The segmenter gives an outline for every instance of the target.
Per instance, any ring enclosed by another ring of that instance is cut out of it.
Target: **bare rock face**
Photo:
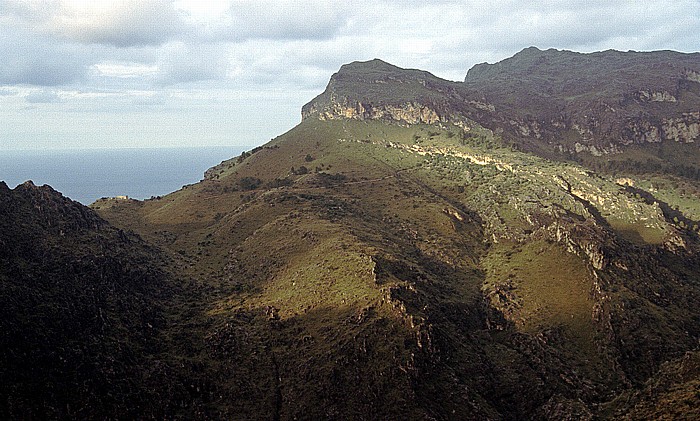
[[[685,72],[685,79],[689,81],[694,82],[700,83],[700,72],[688,69]]]
[[[688,113],[683,113],[680,117],[663,119],[660,123],[655,123],[647,119],[631,121],[623,132],[623,143],[627,145],[638,143],[659,143],[665,141],[672,141],[682,143],[695,143],[700,137],[700,112],[690,112]]]
[[[344,118],[348,119],[365,120],[388,120],[394,122],[409,124],[433,124],[438,122],[445,121],[445,117],[439,117],[435,110],[418,103],[409,102],[399,106],[388,105],[378,106],[377,107],[359,102],[352,103],[346,99],[341,102],[333,102],[323,109],[316,111],[319,119],[324,120],[340,119]]]
[[[642,90],[637,93],[637,97],[639,101],[644,102],[677,102],[677,98],[669,92],[665,91],[656,91]]]
[[[679,118],[665,120],[662,126],[663,132],[667,140],[671,140],[684,143],[691,143],[696,141],[700,136],[700,112],[695,112],[693,113],[685,113]]]

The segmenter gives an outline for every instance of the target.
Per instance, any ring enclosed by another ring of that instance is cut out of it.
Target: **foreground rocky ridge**
[[[124,328],[108,337],[90,335],[88,343],[111,344],[111,338],[127,338],[145,358],[160,367],[154,374],[135,356],[123,361],[114,375],[131,386],[123,389],[108,382],[101,388],[125,406],[110,406],[97,399],[90,417],[110,416],[269,419],[609,419],[678,417],[698,409],[697,370],[700,310],[700,195],[692,178],[648,171],[597,172],[575,163],[541,158],[549,143],[538,138],[538,155],[511,144],[529,145],[531,137],[498,129],[495,120],[477,120],[475,116],[504,112],[484,95],[477,99],[460,83],[442,81],[425,72],[400,69],[379,61],[343,66],[323,95],[305,107],[303,123],[269,143],[210,169],[203,181],[161,198],[144,201],[99,201],[92,205],[97,214],[42,188],[0,189],[6,213],[48,221],[9,230],[0,245],[10,251],[26,230],[67,250],[66,237],[90,244],[94,236],[122,238],[141,268],[155,268],[136,285],[154,285],[141,296],[158,305],[150,309],[140,304],[125,313]],[[29,413],[31,393],[23,388],[37,373],[16,379],[10,414]],[[40,394],[55,415],[69,415],[66,396]],[[114,284],[124,286],[99,293],[128,297],[136,287],[129,276]],[[140,337],[143,320],[155,327],[154,342]],[[48,332],[48,344],[65,342],[65,332]],[[63,267],[72,255],[45,265],[49,268]],[[53,198],[47,203],[35,201],[36,191]],[[42,267],[33,278],[46,279],[46,273]],[[79,278],[81,286],[101,282]],[[133,398],[137,390],[151,400]],[[486,79],[487,67],[474,74]],[[49,385],[56,380],[35,377]],[[19,323],[15,332],[30,328]],[[538,56],[538,50],[520,54]]]
[[[12,190],[0,181],[0,329],[4,340],[0,364],[1,392],[0,416],[7,419],[56,418],[68,417],[95,418],[108,414],[127,417],[141,412],[152,396],[139,377],[148,370],[147,355],[160,347],[154,338],[163,321],[160,303],[169,294],[157,252],[134,236],[112,227],[92,210],[63,196],[47,186],[38,187],[28,181]]]

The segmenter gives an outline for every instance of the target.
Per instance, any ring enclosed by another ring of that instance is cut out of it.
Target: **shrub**
[[[309,172],[308,168],[304,166],[300,166],[300,167],[296,169],[293,166],[291,169],[291,173],[295,175],[303,175],[308,173]]]
[[[261,185],[262,181],[258,178],[252,177],[244,177],[237,181],[237,183],[241,190],[247,191],[249,190],[253,190],[257,188]]]
[[[266,187],[271,188],[276,188],[280,187],[289,186],[293,184],[292,180],[288,178],[274,178],[276,179],[270,181],[266,183]]]

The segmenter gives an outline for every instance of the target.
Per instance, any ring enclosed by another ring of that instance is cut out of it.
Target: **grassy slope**
[[[644,241],[635,246],[609,226],[612,221],[623,221],[630,230],[653,230],[661,239],[679,230],[656,209],[608,179],[596,177],[571,165],[554,163],[507,150],[485,148],[487,132],[481,137],[465,137],[455,128],[387,125],[379,122],[308,120],[245,159],[220,166],[215,177],[157,200],[142,202],[98,203],[102,215],[114,224],[134,230],[178,257],[180,273],[192,278],[202,297],[198,303],[183,303],[178,307],[189,320],[173,328],[173,337],[190,335],[189,358],[200,365],[203,393],[197,397],[210,414],[237,415],[241,418],[312,416],[331,417],[371,414],[380,418],[452,417],[452,410],[466,418],[514,417],[531,414],[553,396],[581,397],[588,402],[605,400],[627,380],[618,365],[609,327],[595,315],[604,300],[594,291],[599,282],[593,268],[596,242],[607,241],[626,247],[653,248]],[[626,257],[606,257],[606,263],[624,265]],[[621,291],[640,302],[639,292],[626,287]],[[300,174],[301,165],[311,170]]]

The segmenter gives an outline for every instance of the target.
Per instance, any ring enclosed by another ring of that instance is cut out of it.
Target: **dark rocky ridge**
[[[158,380],[143,378],[157,374],[148,361],[148,356],[157,353],[160,345],[154,339],[163,325],[161,303],[170,293],[160,266],[158,253],[135,236],[112,227],[92,210],[63,196],[48,186],[37,187],[29,181],[12,190],[0,181],[0,330],[3,344],[0,359],[0,416],[5,419],[101,418],[108,414],[114,417],[129,417],[142,413],[163,387]]]
[[[532,47],[520,52],[513,57],[492,65],[480,64],[469,70],[464,83],[480,92],[503,114],[516,121],[515,127],[522,137],[536,138],[554,144],[569,131],[574,135],[574,145],[561,145],[574,152],[611,153],[633,143],[672,141],[687,143],[697,141],[700,136],[700,53],[686,54],[668,51],[660,51],[647,53],[608,51],[586,54],[554,50],[542,51]]]

